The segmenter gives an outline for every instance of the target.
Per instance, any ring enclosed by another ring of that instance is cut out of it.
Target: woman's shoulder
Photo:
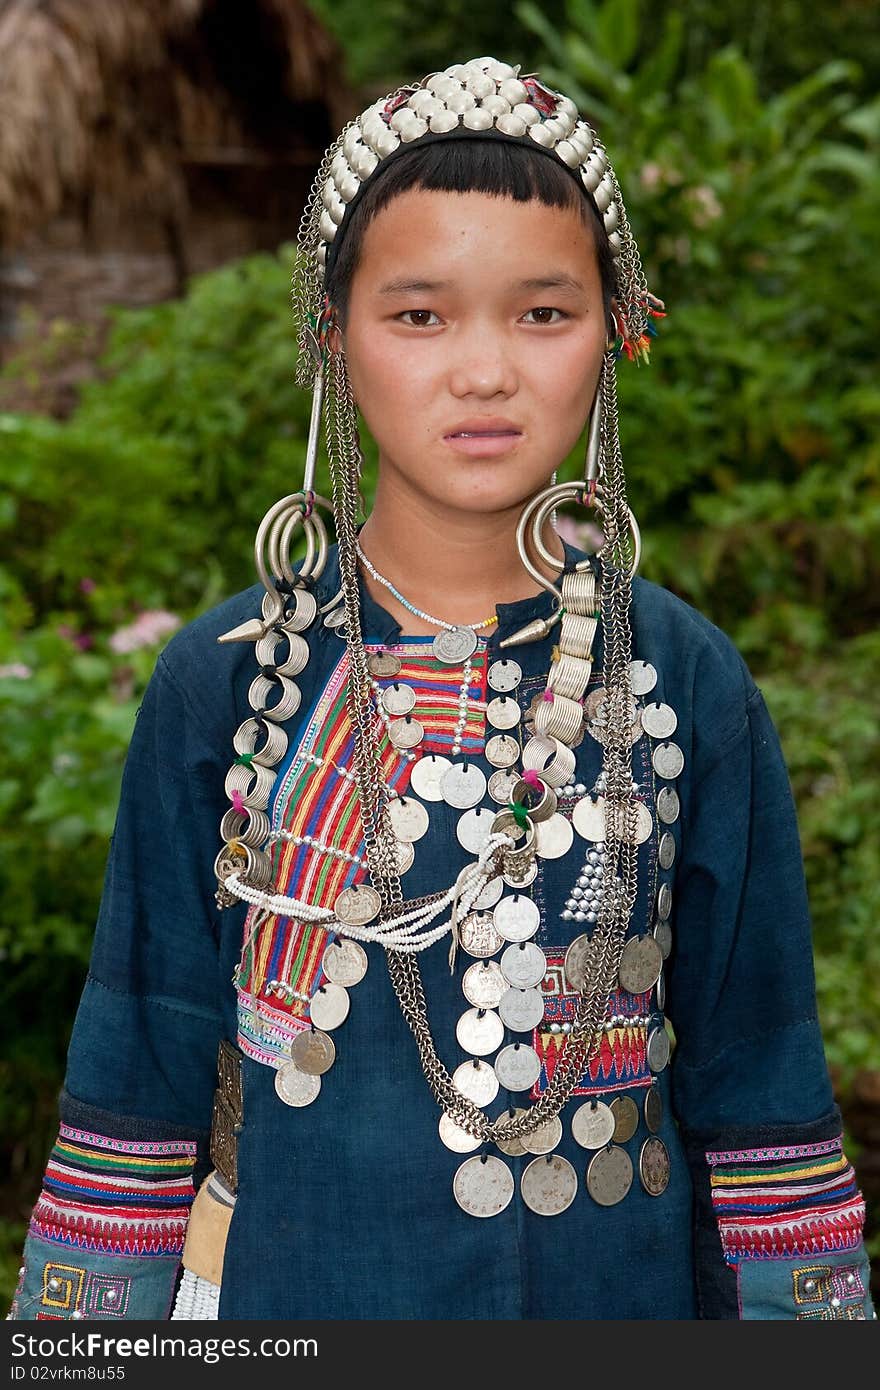
[[[681,678],[702,683],[715,679],[740,685],[747,696],[756,685],[739,650],[730,636],[703,613],[678,595],[659,584],[638,575],[632,579],[634,654],[644,660],[660,659],[666,667],[673,663]]]

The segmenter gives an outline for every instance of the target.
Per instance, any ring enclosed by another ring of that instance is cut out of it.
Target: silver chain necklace
[[[386,953],[390,979],[405,1018],[415,1038],[423,1071],[436,1100],[455,1123],[480,1141],[512,1140],[530,1134],[558,1115],[582,1077],[588,1056],[598,1041],[635,895],[635,806],[630,799],[629,718],[624,696],[629,674],[629,627],[624,574],[607,564],[603,568],[602,607],[608,646],[609,708],[605,751],[607,795],[612,810],[607,840],[609,893],[601,911],[564,1056],[538,1101],[525,1114],[507,1122],[489,1120],[483,1111],[460,1092],[438,1055],[429,1024],[423,984],[416,956],[389,949]],[[346,615],[346,640],[351,664],[345,699],[353,731],[365,853],[372,880],[381,895],[383,919],[399,911],[403,901],[393,833],[382,799],[379,750],[372,737],[369,673],[360,622],[360,596],[357,572],[358,445],[353,399],[343,354],[332,354],[327,405],[328,439],[338,532],[340,575]],[[608,396],[607,429],[616,406],[613,369],[602,376]],[[605,518],[613,532],[626,521],[614,514]]]

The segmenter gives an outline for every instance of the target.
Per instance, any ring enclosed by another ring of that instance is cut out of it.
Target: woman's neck
[[[497,603],[509,603],[537,595],[542,589],[522,565],[516,543],[516,530],[521,508],[507,514],[468,514],[442,518],[408,507],[405,519],[381,504],[377,504],[359,533],[362,550],[375,569],[398,589],[409,603],[436,618],[454,624],[475,625],[494,615]],[[434,635],[438,628],[413,615],[361,566],[361,579],[370,595],[400,623],[403,632],[410,635]],[[565,552],[558,536],[549,526],[545,531],[544,544],[562,561]]]

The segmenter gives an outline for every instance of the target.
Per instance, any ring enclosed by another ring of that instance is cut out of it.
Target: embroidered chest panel
[[[298,740],[279,775],[272,813],[272,890],[318,907],[332,907],[342,889],[368,879],[354,772],[354,742],[346,707],[347,655],[345,649],[300,730]],[[374,680],[373,725],[381,776],[390,794],[406,794],[415,759],[434,753],[450,759],[484,758],[487,740],[499,732],[487,720],[487,705],[496,695],[487,685],[488,652],[482,640],[472,658],[465,705],[461,666],[444,666],[434,657],[430,640],[410,639],[387,649],[400,659],[401,669],[394,677]],[[276,1068],[289,1059],[292,1042],[309,1024],[309,1001],[326,981],[321,964],[332,930],[251,907],[246,917],[242,955],[235,979],[238,997],[238,1044],[251,1059]],[[563,961],[567,943],[589,928],[588,876],[593,845],[576,835],[562,873],[541,858],[529,893],[540,912],[547,973],[540,987],[545,1001],[545,1020],[529,1035],[541,1062],[540,1076],[530,1092],[534,1099],[548,1085],[562,1055],[577,996],[564,976]],[[660,1001],[652,1001],[652,990],[630,993],[620,988],[610,999],[601,1044],[574,1094],[581,1095],[651,1086],[652,1074],[646,1051],[651,1008],[657,1021]],[[643,733],[633,745],[633,779],[654,830],[640,847],[640,897],[633,923],[640,933],[669,921],[669,903],[658,905],[664,874],[658,859],[658,844],[670,825],[658,816],[651,740]],[[417,695],[413,713],[425,731],[417,751],[408,755],[392,745],[388,732],[389,717],[378,697],[392,685],[409,686]],[[592,786],[576,783],[558,790],[558,811],[570,822],[574,805]],[[546,676],[525,677],[514,695],[523,713],[545,686]],[[587,757],[580,755],[579,763],[601,771],[601,746],[585,735]],[[432,854],[430,834],[416,847],[418,854]],[[587,693],[601,686],[601,675],[594,675]],[[559,886],[572,882],[567,900]],[[403,877],[404,897],[413,896]]]

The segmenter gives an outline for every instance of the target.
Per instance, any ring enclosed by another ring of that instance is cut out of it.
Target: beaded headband
[[[574,101],[542,84],[534,74],[519,76],[520,69],[486,56],[456,64],[380,98],[346,126],[326,152],[313,184],[299,230],[298,243],[301,254],[293,282],[293,299],[299,334],[298,385],[313,385],[317,359],[316,344],[323,347],[331,309],[324,288],[352,211],[366,184],[409,147],[445,139],[493,137],[532,147],[558,160],[576,179],[597,210],[609,240],[616,273],[616,304],[612,310],[618,332],[613,353],[637,361],[647,361],[655,330],[650,318],[663,316],[663,302],[649,294],[616,175],[596,131],[580,115]]]

